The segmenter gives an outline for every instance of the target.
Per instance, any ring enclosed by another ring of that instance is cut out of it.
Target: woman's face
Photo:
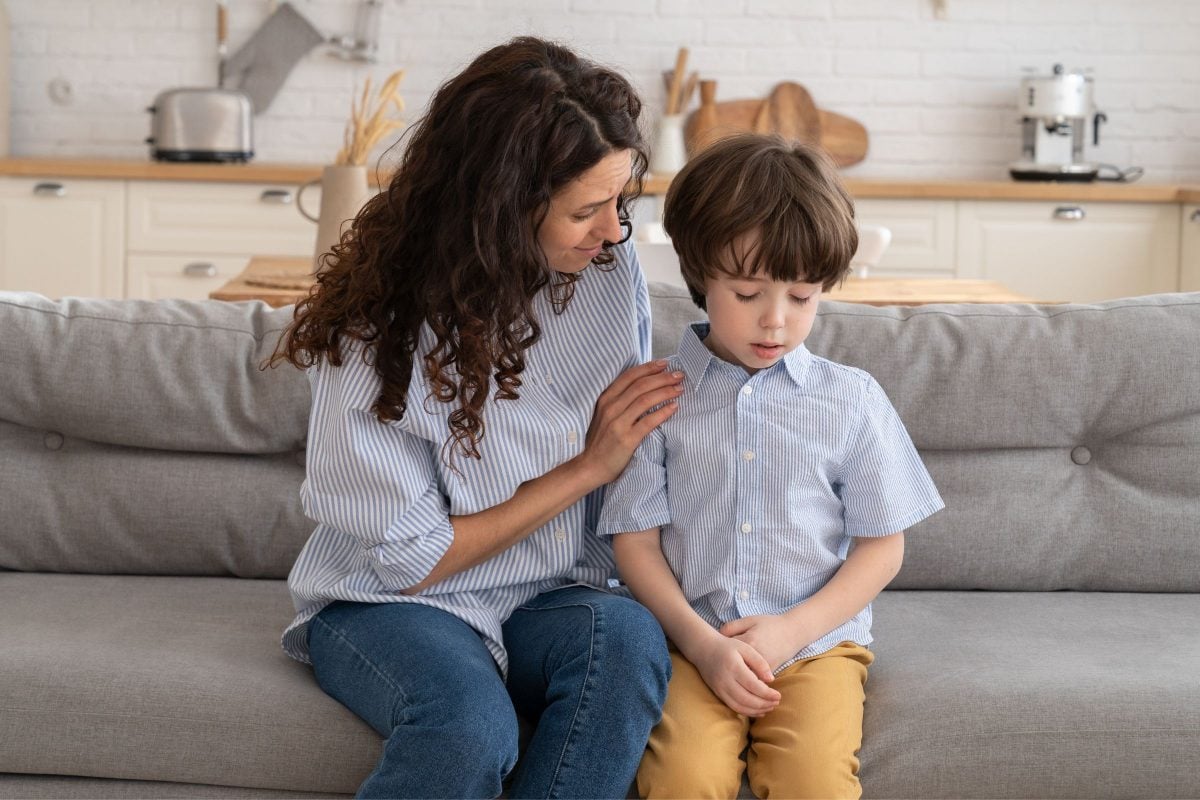
[[[617,215],[617,198],[632,176],[632,151],[627,149],[613,152],[558,191],[552,198],[546,216],[537,232],[538,242],[551,268],[564,273],[581,272],[600,253],[603,241],[616,242],[624,235]]]

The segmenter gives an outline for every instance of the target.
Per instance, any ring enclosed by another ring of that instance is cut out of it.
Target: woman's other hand
[[[622,373],[598,398],[586,439],[585,449],[578,457],[600,485],[607,484],[620,475],[644,437],[677,410],[676,398],[682,393],[683,372],[667,372],[665,360],[657,360],[631,368]]]

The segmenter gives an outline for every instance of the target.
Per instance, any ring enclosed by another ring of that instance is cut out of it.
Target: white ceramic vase
[[[659,119],[652,147],[649,169],[652,174],[660,176],[671,176],[680,171],[688,161],[684,135],[684,114],[666,114]]]
[[[330,165],[323,168],[321,179],[304,184],[298,195],[297,206],[301,214],[317,223],[318,227],[313,259],[313,274],[321,270],[323,258],[341,238],[370,196],[367,175],[367,167],[363,165]],[[314,216],[306,211],[301,202],[305,188],[317,184],[321,185],[321,194],[319,214]]]

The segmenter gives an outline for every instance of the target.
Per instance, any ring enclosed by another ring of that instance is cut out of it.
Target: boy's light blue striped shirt
[[[368,602],[417,602],[446,610],[478,631],[503,672],[508,668],[500,627],[515,609],[544,590],[579,583],[603,588],[614,573],[610,544],[594,535],[603,491],[593,492],[505,552],[410,597],[400,592],[426,577],[448,548],[454,535],[449,516],[475,513],[508,501],[521,483],[539,477],[582,451],[597,397],[624,369],[650,359],[649,301],[641,270],[630,243],[612,248],[617,260],[609,272],[590,267],[575,284],[575,296],[562,314],[555,312],[545,290],[531,303],[543,335],[527,352],[517,401],[495,401],[494,390],[484,410],[485,436],[480,444],[481,462],[455,454],[451,470],[441,458],[450,412],[458,406],[430,400],[420,358],[435,344],[426,325],[416,352],[409,404],[403,420],[385,425],[370,410],[381,389],[380,377],[361,357],[362,346],[349,346],[341,368],[322,363],[309,370],[312,396],[305,481],[300,492],[305,513],[318,524],[291,571],[288,583],[298,615],[283,634],[283,649],[296,659],[308,662],[307,623],[332,600]]]
[[[693,610],[715,627],[746,616],[783,613],[808,598],[828,582],[846,558],[852,537],[874,537],[900,532],[945,506],[894,408],[876,381],[866,372],[811,355],[802,345],[775,365],[754,375],[713,355],[703,343],[709,324],[696,322],[685,333],[670,366],[686,374],[678,411],[645,439],[621,477],[608,487],[599,527],[602,536],[661,528],[662,550]],[[871,610],[869,606],[852,619],[803,649],[779,667],[825,652],[843,641],[870,644]]]

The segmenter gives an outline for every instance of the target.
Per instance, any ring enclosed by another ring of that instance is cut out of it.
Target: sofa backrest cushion
[[[910,530],[904,567],[894,587],[923,589],[1200,591],[1200,385],[1200,294],[1135,298],[1085,306],[988,305],[887,308],[825,302],[808,343],[814,353],[867,370],[881,383],[905,422],[948,507]],[[35,295],[0,293],[0,568],[33,571],[215,574],[284,578],[313,527],[298,507],[309,393],[303,374],[288,365],[260,371],[292,313],[253,303],[48,300]],[[655,356],[673,352],[685,324],[703,317],[682,288],[651,283]]]
[[[878,308],[825,301],[806,345],[816,354],[866,370],[880,382],[903,419],[948,507],[909,530],[905,562],[893,588],[926,589],[1200,591],[1200,307],[1200,293],[1139,297],[1089,305],[969,305]],[[683,324],[701,316],[684,289],[652,284],[657,353],[672,352]]]
[[[31,293],[0,293],[0,564],[0,568],[30,571],[218,575],[264,578],[284,578],[313,527],[300,510],[299,497],[310,390],[302,372],[289,366],[260,370],[291,318],[291,309],[272,310],[260,303],[114,301],[70,298],[55,302]]]

